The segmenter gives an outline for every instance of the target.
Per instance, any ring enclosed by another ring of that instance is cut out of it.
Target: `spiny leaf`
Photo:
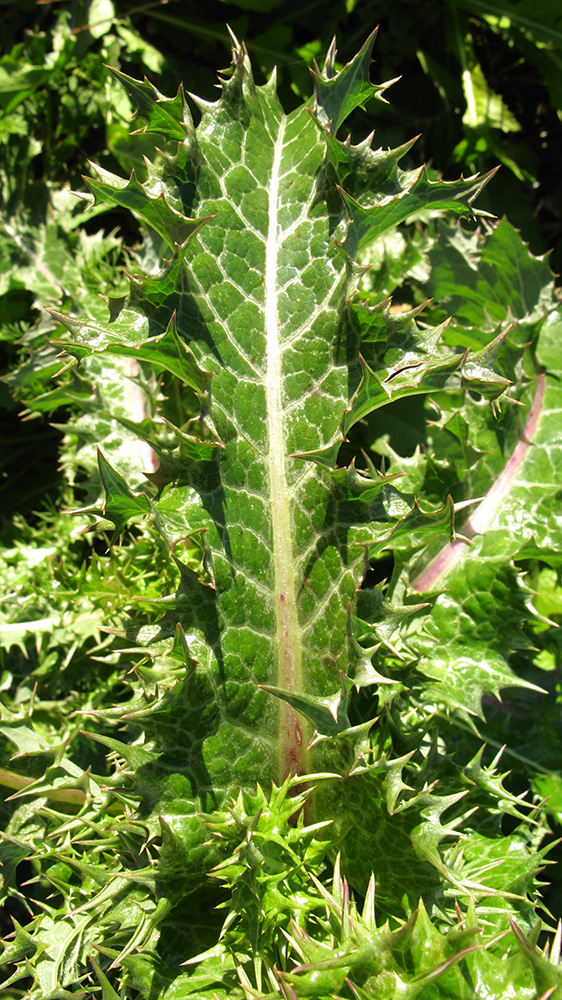
[[[452,211],[461,216],[472,218],[479,213],[472,208],[472,203],[495,171],[481,177],[475,177],[446,182],[429,180],[426,169],[422,168],[399,194],[371,207],[365,208],[344,189],[340,191],[350,222],[343,246],[352,258],[367,245],[407,219],[422,216],[430,210]]]
[[[98,460],[101,479],[106,493],[106,499],[101,509],[93,508],[85,508],[83,512],[100,513],[115,525],[114,538],[121,534],[129,521],[134,518],[145,517],[150,509],[148,498],[142,494],[134,495],[130,490],[122,476],[108,463],[100,449],[98,449]]]
[[[460,230],[441,224],[438,237],[430,253],[431,269],[427,291],[436,297],[440,304],[459,320],[476,328],[493,328],[493,324],[512,318],[528,323],[536,322],[556,305],[552,275],[546,259],[533,257],[527,250],[517,231],[503,218],[484,239],[480,233],[470,235]]]
[[[160,94],[157,89],[146,79],[141,82],[110,66],[111,71],[116,78],[125,88],[135,103],[139,117],[144,118],[146,124],[142,130],[159,133],[170,139],[182,142],[186,136],[186,124],[190,123],[189,111],[183,93],[183,88],[179,88],[175,99],[169,99]]]
[[[141,218],[157,232],[161,235],[172,251],[178,245],[182,245],[192,237],[206,220],[202,219],[188,220],[168,204],[163,194],[156,198],[148,197],[143,187],[138,181],[133,170],[129,182],[123,183],[121,178],[99,167],[95,167],[97,177],[85,179],[97,201],[112,202],[130,210]]]
[[[370,82],[369,71],[372,50],[377,33],[375,29],[366,41],[357,56],[340,71],[336,71],[336,42],[334,38],[327,54],[322,73],[317,70],[313,73],[315,84],[315,113],[320,124],[330,130],[331,134],[336,135],[340,126],[357,106],[364,107],[365,102],[375,96],[379,97],[391,82],[378,87]]]

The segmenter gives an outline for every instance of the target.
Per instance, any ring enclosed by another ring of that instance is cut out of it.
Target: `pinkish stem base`
[[[533,444],[533,439],[543,407],[545,387],[545,377],[542,373],[537,380],[537,389],[526,426],[520,440],[505,467],[490,490],[463,527],[462,532],[463,538],[469,540],[476,535],[485,533],[491,526],[521,467],[529,449]],[[467,541],[460,539],[446,545],[412,583],[413,589],[419,592],[433,590],[436,585],[465,554],[467,550]]]

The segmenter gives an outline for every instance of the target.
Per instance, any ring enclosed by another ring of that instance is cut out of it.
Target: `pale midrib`
[[[275,147],[269,191],[269,216],[265,265],[266,398],[269,451],[268,455],[270,483],[274,572],[274,591],[278,664],[278,676],[275,681],[276,686],[298,693],[304,691],[301,636],[297,606],[296,561],[294,549],[291,513],[291,494],[287,480],[287,461],[283,406],[281,354],[281,337],[277,305],[278,287],[277,283],[279,239],[279,184],[285,122],[281,122]],[[288,703],[280,700],[279,735],[279,779],[290,773],[302,773],[306,768],[306,742],[300,717]]]

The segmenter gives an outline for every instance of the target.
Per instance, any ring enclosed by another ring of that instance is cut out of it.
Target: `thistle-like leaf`
[[[448,385],[460,386],[469,366],[480,372],[478,357],[447,358],[422,348],[428,336],[410,322],[407,343],[391,348],[396,387],[388,370],[379,376],[360,363],[361,339],[369,344],[379,317],[352,303],[357,274],[350,256],[353,227],[337,192],[338,175],[330,163],[335,141],[324,134],[325,98],[318,97],[313,116],[306,107],[286,116],[278,104],[273,82],[256,88],[244,48],[236,47],[233,69],[218,103],[201,105],[202,120],[194,134],[189,127],[174,162],[174,191],[183,175],[192,186],[190,216],[208,221],[188,238],[180,241],[172,224],[164,223],[176,253],[160,275],[133,281],[124,324],[118,313],[105,329],[73,319],[64,321],[83,350],[123,353],[132,336],[126,330],[148,329],[149,339],[133,348],[141,359],[170,370],[161,336],[175,314],[177,335],[200,371],[214,373],[202,397],[201,415],[223,446],[211,461],[199,462],[155,496],[134,499],[134,507],[149,504],[151,520],[171,546],[200,532],[211,589],[183,576],[182,591],[170,602],[162,637],[181,623],[200,668],[206,702],[192,710],[204,716],[212,704],[213,727],[199,745],[213,788],[311,769],[307,748],[313,734],[295,707],[295,699],[327,699],[340,689],[339,672],[349,673],[348,609],[366,569],[365,551],[359,544],[397,522],[391,506],[396,493],[381,495],[377,513],[369,503],[357,504],[354,515],[347,513],[352,496],[341,478],[304,456],[328,452],[335,460],[345,429],[387,400]],[[339,75],[327,70],[317,83],[317,94],[330,94],[330,121],[337,122],[365,98],[366,49]],[[164,202],[168,196],[170,165],[166,159],[150,167],[147,185],[107,178],[95,188],[98,198],[134,200],[133,210],[148,219],[157,174]],[[390,210],[392,225],[419,210],[421,181],[397,174],[398,190],[381,205],[365,209],[373,219],[356,244],[376,238]],[[422,197],[440,205],[464,206],[482,182],[453,186],[435,179]],[[502,390],[502,382],[493,376],[465,384],[493,396]],[[364,188],[381,173],[375,154],[364,154]],[[123,489],[107,483],[106,514],[122,506]],[[161,101],[144,86],[142,112],[150,118],[146,103]],[[337,146],[345,163],[355,148],[344,142]],[[286,699],[272,699],[266,688],[290,691]],[[400,517],[415,507],[404,497]],[[169,194],[175,220],[178,199]],[[421,370],[415,352],[426,355]],[[382,395],[373,390],[382,378]]]

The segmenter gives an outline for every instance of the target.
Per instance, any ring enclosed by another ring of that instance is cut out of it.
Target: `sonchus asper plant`
[[[334,46],[314,80],[314,100],[286,116],[276,96],[275,77],[256,87],[244,47],[234,40],[234,56],[216,104],[193,99],[201,118],[196,128],[183,91],[167,100],[150,84],[118,74],[160,147],[142,182],[96,169],[88,183],[97,201],[130,209],[162,252],[161,266],[129,275],[128,297],[110,300],[108,318],[54,313],[67,357],[65,385],[85,384],[111,408],[110,382],[127,382],[137,396],[135,412],[108,415],[130,445],[112,465],[100,439],[99,474],[87,509],[115,546],[151,543],[169,559],[160,593],[139,591],[113,634],[112,662],[126,665],[115,709],[98,710],[91,700],[83,717],[93,739],[111,751],[116,768],[107,778],[72,756],[76,727],[63,740],[38,736],[31,714],[5,709],[2,730],[22,757],[47,754],[45,775],[18,781],[17,760],[10,771],[17,806],[4,840],[5,896],[27,901],[33,916],[7,940],[3,960],[16,966],[5,987],[22,980],[30,1000],[87,995],[158,1000],[193,998],[530,998],[562,996],[557,939],[546,953],[537,947],[536,877],[543,864],[544,812],[505,786],[496,751],[486,757],[479,731],[483,699],[493,708],[505,687],[539,699],[534,659],[538,642],[530,586],[519,567],[557,562],[556,466],[560,460],[559,315],[547,265],[531,257],[507,222],[474,233],[438,222],[447,214],[473,220],[484,177],[448,181],[400,166],[412,146],[374,150],[371,136],[356,145],[341,135],[348,114],[385,91],[368,80],[372,39],[338,72]],[[415,255],[457,318],[445,323],[436,306],[397,308],[377,290],[382,260],[395,246],[407,269]],[[101,417],[83,394],[68,392],[94,427]],[[400,450],[397,424],[425,447]],[[80,416],[70,422],[66,461],[79,436]],[[19,865],[35,874],[27,890],[16,880]],[[71,460],[89,466],[88,447]],[[405,223],[403,243],[392,242]]]

